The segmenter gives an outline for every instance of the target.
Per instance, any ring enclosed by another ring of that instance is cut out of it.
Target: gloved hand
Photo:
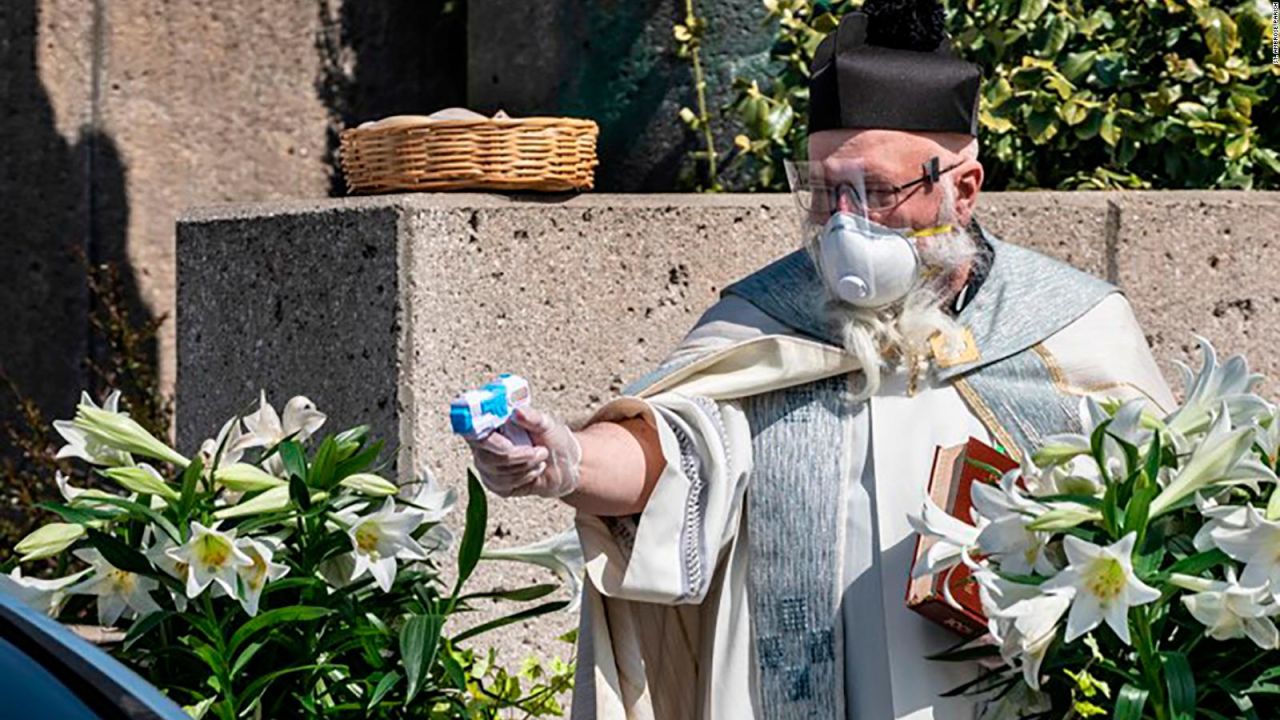
[[[564,497],[578,488],[582,450],[571,429],[548,413],[530,408],[519,408],[513,420],[530,435],[531,446],[516,446],[506,436],[494,431],[483,440],[468,440],[481,482],[492,492],[502,497],[533,495],[552,498]]]

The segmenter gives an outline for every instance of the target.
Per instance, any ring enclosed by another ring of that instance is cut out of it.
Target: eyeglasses
[[[832,168],[818,162],[784,162],[792,190],[799,204],[817,221],[824,222],[841,207],[842,197],[853,212],[874,212],[887,210],[904,201],[908,190],[920,184],[936,182],[943,174],[963,164],[963,160],[941,169],[939,156],[934,156],[922,165],[922,176],[902,184],[888,184],[864,176],[861,164],[854,160],[845,166]]]

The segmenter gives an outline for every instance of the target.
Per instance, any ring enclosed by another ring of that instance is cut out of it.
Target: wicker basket
[[[403,191],[488,190],[555,191],[590,190],[593,186],[598,126],[594,121],[574,118],[550,117],[511,118],[500,112],[491,119],[459,108],[451,117],[465,114],[464,119],[452,119],[446,110],[431,116],[394,116],[342,132],[340,158],[349,192],[363,194]]]

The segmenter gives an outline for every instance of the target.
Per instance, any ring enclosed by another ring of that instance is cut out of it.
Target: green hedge
[[[1233,3],[1204,0],[1127,0],[1120,2],[1069,0],[946,0],[948,30],[958,53],[984,67],[980,139],[987,189],[1231,188],[1280,189],[1280,66],[1271,63],[1271,7],[1261,0]],[[861,5],[861,1],[764,0],[770,24],[778,33],[771,53],[774,68],[768,77],[736,77],[737,98],[722,111],[735,115],[745,128],[726,159],[732,176],[747,179],[739,190],[782,190],[786,183],[781,160],[804,155],[807,103],[807,66],[818,43],[844,13]]]

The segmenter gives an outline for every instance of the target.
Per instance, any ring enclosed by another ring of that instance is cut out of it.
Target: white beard
[[[930,340],[937,333],[948,346],[959,341],[963,327],[942,308],[954,296],[950,286],[958,271],[970,265],[970,273],[980,271],[976,264],[983,260],[978,243],[968,231],[957,224],[954,209],[954,188],[948,183],[943,183],[944,199],[936,224],[952,224],[953,232],[930,236],[926,242],[916,244],[927,279],[900,301],[881,308],[862,308],[842,301],[825,286],[822,314],[828,317],[845,350],[856,358],[863,370],[864,384],[851,399],[858,401],[871,397],[880,389],[882,372],[915,364],[916,370],[923,373],[929,369],[931,355]],[[817,250],[820,233],[810,231],[807,249],[821,275],[820,254]]]

